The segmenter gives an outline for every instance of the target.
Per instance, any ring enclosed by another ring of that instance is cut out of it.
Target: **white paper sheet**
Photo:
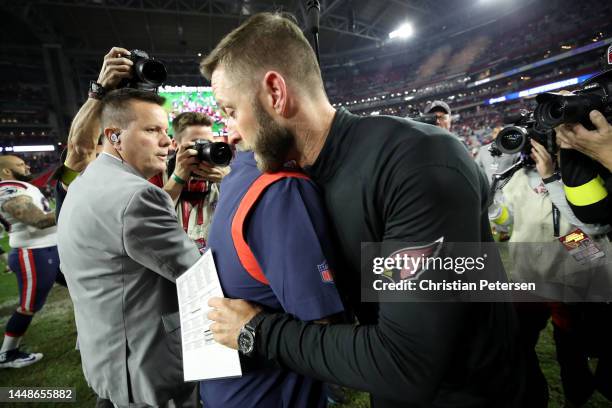
[[[238,352],[215,342],[209,329],[211,322],[207,317],[209,310],[207,303],[210,297],[223,297],[222,291],[212,253],[208,250],[199,261],[178,278],[176,282],[177,287],[182,335],[182,343],[184,374],[185,381],[194,381],[208,379],[235,377],[242,375]]]

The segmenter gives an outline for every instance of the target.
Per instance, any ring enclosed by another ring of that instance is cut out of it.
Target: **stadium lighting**
[[[408,23],[404,23],[395,30],[389,33],[389,39],[394,39],[398,38],[401,39],[405,39],[411,37],[413,33],[413,29],[412,25]]]
[[[51,145],[33,145],[31,146],[14,146],[12,150],[12,151],[17,152],[32,152],[49,151],[53,151],[55,150],[55,146]],[[8,147],[4,150],[9,151],[10,147]]]

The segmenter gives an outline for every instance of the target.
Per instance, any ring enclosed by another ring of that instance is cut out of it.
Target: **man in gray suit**
[[[58,224],[58,246],[61,264],[74,305],[78,336],[84,374],[89,384],[100,397],[109,399],[118,407],[187,407],[194,385],[183,382],[180,336],[175,279],[198,260],[200,252],[179,226],[171,199],[163,190],[149,183],[147,179],[165,169],[170,140],[167,134],[167,115],[161,106],[164,100],[156,94],[132,89],[121,89],[109,93],[102,101],[101,125],[106,139],[103,152],[72,184],[63,205]]]

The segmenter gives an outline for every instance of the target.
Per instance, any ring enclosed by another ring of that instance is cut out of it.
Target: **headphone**
[[[119,135],[114,133],[113,132],[110,136],[110,139],[112,143],[118,143],[119,141]]]

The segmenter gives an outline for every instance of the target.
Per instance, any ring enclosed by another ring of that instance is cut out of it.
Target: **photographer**
[[[491,206],[490,217],[494,223],[513,228],[509,249],[514,265],[513,280],[538,282],[538,294],[543,300],[539,303],[516,303],[520,324],[519,341],[528,357],[527,372],[528,385],[525,406],[546,407],[548,402],[548,391],[545,377],[540,369],[535,349],[541,331],[552,315],[555,342],[564,390],[569,406],[579,406],[588,400],[594,389],[588,368],[588,358],[581,340],[580,321],[575,317],[577,308],[566,303],[552,302],[549,300],[562,300],[569,292],[577,296],[593,296],[592,290],[607,289],[590,287],[590,274],[585,269],[573,274],[577,264],[558,240],[579,228],[600,246],[610,246],[604,234],[609,230],[609,226],[584,224],[576,218],[565,199],[563,185],[555,171],[554,161],[544,146],[533,139],[527,139],[531,146],[530,162],[514,174],[511,180],[504,186],[502,194],[497,193],[498,201]]]
[[[601,112],[594,110],[590,112],[589,117],[596,130],[588,130],[581,124],[565,124],[556,128],[557,136],[558,140],[563,142],[570,148],[580,151],[601,164],[610,171],[612,171],[612,126],[606,119]],[[610,191],[610,185],[606,186]]]
[[[149,180],[154,184],[164,189],[171,197],[175,205],[179,221],[187,234],[201,249],[205,246],[211,219],[219,196],[219,184],[223,177],[229,173],[229,167],[218,167],[198,159],[197,152],[193,147],[196,140],[206,140],[214,143],[214,136],[212,132],[212,120],[206,115],[196,112],[182,112],[172,122],[174,137],[172,144],[177,153],[174,158],[170,159],[167,173],[157,175]]]
[[[69,185],[97,156],[101,151],[102,147],[100,133],[101,100],[105,93],[117,88],[121,81],[132,76],[133,61],[127,58],[131,53],[126,49],[114,46],[104,57],[102,67],[97,80],[91,82],[87,100],[79,110],[72,121],[67,142],[67,148],[62,154],[63,163],[57,170],[53,177],[57,180],[56,189],[56,212],[58,216]]]
[[[451,110],[448,104],[443,101],[439,100],[435,100],[427,105],[424,112],[427,116],[431,114],[436,116],[436,126],[440,127],[448,131],[450,131],[452,119],[451,118]]]
[[[211,128],[213,122],[203,114],[191,112],[178,115],[173,122],[175,138],[171,148],[177,152],[174,158],[168,164],[168,173],[154,176],[150,181],[167,192],[174,202],[181,225],[188,234],[200,247],[204,246],[212,213],[218,197],[218,184],[230,168],[214,167],[197,159],[197,151],[191,148],[197,139],[214,141]],[[56,191],[57,212],[59,212],[69,184],[97,157],[102,148],[100,136],[100,119],[101,99],[110,91],[123,86],[140,86],[134,83],[126,84],[128,80],[135,81],[134,62],[131,58],[132,53],[125,48],[113,47],[105,57],[98,79],[91,82],[88,99],[76,114],[71,127],[63,164],[56,172],[54,176],[58,181]],[[148,87],[153,86],[145,82]],[[140,51],[138,55],[145,54]]]
[[[579,218],[585,221],[593,222],[608,223],[612,222],[612,203],[608,195],[612,188],[612,178],[609,173],[612,168],[612,127],[599,111],[590,111],[589,118],[596,129],[588,130],[581,123],[563,124],[555,128],[558,139],[566,145],[567,149],[562,149],[562,158],[564,165],[562,173],[564,181],[570,188],[566,188],[566,197]]]

